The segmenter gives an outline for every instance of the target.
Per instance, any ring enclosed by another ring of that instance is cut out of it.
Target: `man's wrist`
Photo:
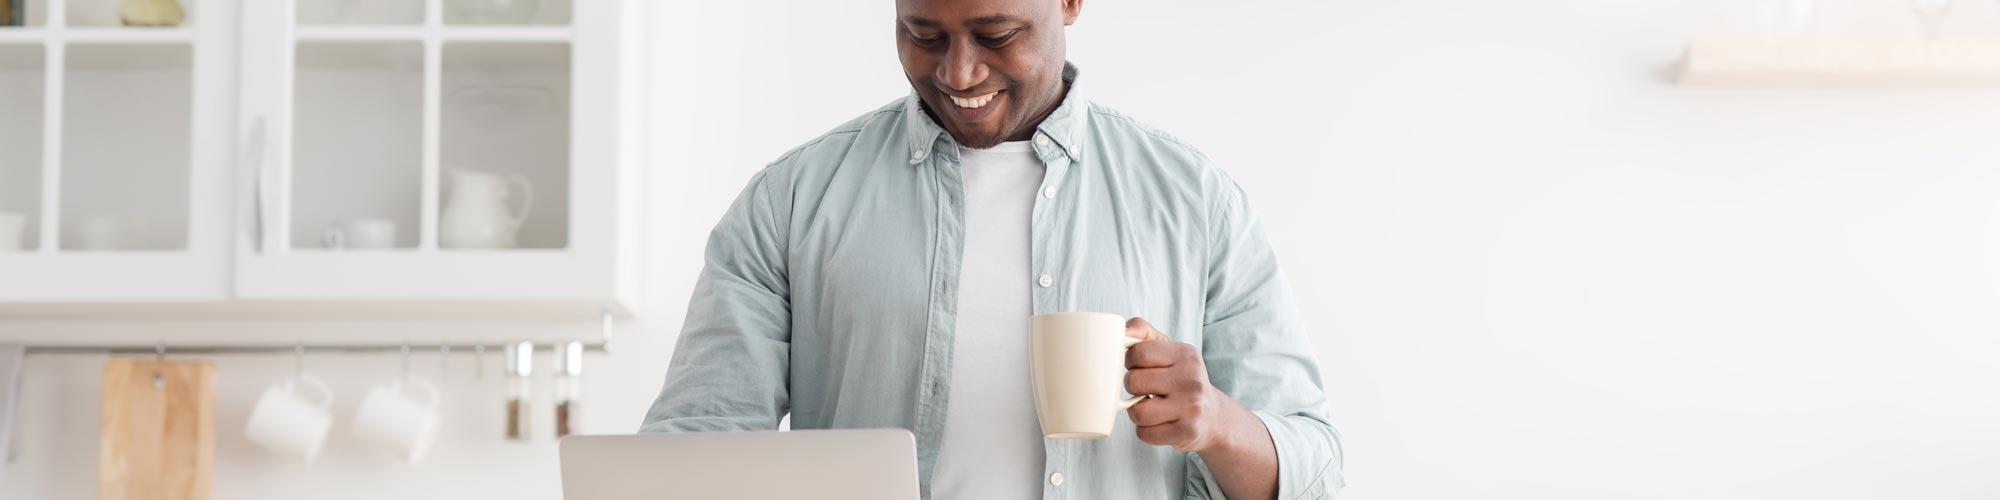
[[[1271,447],[1269,433],[1261,419],[1257,417],[1255,413],[1225,394],[1222,398],[1225,418],[1223,427],[1214,439],[1203,448],[1195,451],[1207,461],[1210,457],[1225,458],[1244,453],[1251,453]]]

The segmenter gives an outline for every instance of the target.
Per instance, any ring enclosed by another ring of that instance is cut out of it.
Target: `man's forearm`
[[[1226,438],[1213,446],[1198,452],[1226,496],[1231,499],[1275,499],[1279,485],[1277,452],[1269,431],[1260,419],[1246,407],[1231,400],[1228,413],[1232,415]]]

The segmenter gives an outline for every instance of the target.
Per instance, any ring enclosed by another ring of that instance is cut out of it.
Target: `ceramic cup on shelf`
[[[354,436],[377,450],[387,452],[408,463],[414,463],[422,459],[436,439],[441,418],[437,409],[441,395],[437,385],[423,379],[405,376],[372,389],[368,394],[354,416],[351,430]]]
[[[328,225],[323,235],[323,243],[326,248],[335,249],[388,249],[396,247],[396,225],[393,221],[377,219],[363,219]]]
[[[333,394],[323,381],[309,375],[301,374],[294,378],[268,387],[254,405],[246,424],[245,435],[253,443],[277,455],[307,463],[314,461],[323,446],[333,420],[331,409]]]
[[[13,212],[0,212],[0,253],[26,251],[25,238],[25,233],[27,218],[26,214]]]
[[[121,249],[124,242],[125,225],[119,219],[109,216],[97,215],[84,218],[78,237],[77,244],[77,249],[100,251]]]

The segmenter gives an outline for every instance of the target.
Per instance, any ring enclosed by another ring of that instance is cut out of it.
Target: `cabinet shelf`
[[[49,28],[31,27],[0,29],[0,44],[47,44],[57,42],[85,44],[107,43],[130,44],[191,44],[194,39],[194,32],[186,28],[150,28],[94,27],[53,29]]]
[[[479,42],[566,42],[572,38],[572,29],[566,26],[501,26],[497,27],[475,26],[301,26],[297,32],[297,39],[303,42],[362,42],[440,40],[450,42],[458,41]]]

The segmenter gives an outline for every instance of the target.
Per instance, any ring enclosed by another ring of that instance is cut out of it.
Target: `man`
[[[756,174],[715,229],[663,391],[641,429],[646,432],[773,429],[788,412],[794,428],[907,428],[917,436],[921,486],[932,498],[1325,498],[1342,484],[1339,438],[1327,421],[1316,363],[1269,246],[1237,186],[1186,143],[1085,99],[1066,57],[1064,28],[1077,20],[1084,0],[897,0],[896,45],[912,94],[789,152]],[[1127,410],[1111,437],[1101,440],[1043,439],[1035,414],[1027,365],[1030,315],[1065,311],[1102,311],[1131,315],[1126,334],[1144,340],[1127,351],[1126,392],[1153,396]]]

